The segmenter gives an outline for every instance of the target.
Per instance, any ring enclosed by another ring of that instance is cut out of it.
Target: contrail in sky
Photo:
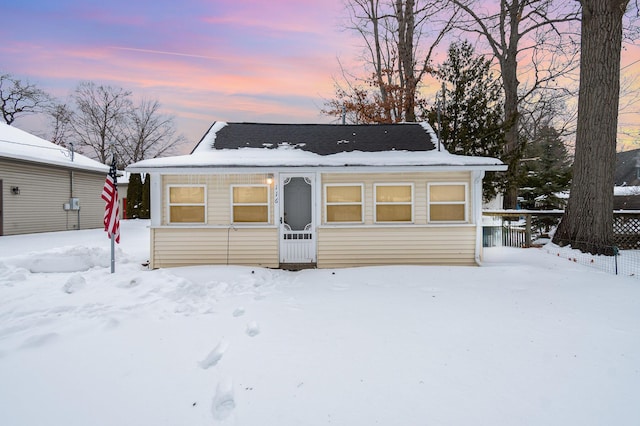
[[[197,58],[206,59],[217,60],[221,59],[214,57],[201,55],[189,54],[177,52],[162,51],[158,50],[145,49],[126,47],[115,46],[111,46],[110,49],[123,50],[130,51],[147,53],[164,55],[177,56]]]

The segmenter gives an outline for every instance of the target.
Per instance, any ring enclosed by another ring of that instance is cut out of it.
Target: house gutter
[[[147,173],[180,174],[190,173],[205,174],[236,173],[255,173],[257,169],[262,173],[271,173],[284,170],[294,170],[298,172],[310,172],[325,171],[333,173],[372,172],[383,172],[430,171],[506,171],[508,166],[504,164],[482,164],[460,165],[387,165],[367,165],[345,164],[343,165],[222,165],[157,166],[138,167],[134,165],[127,167],[126,171],[133,173]]]

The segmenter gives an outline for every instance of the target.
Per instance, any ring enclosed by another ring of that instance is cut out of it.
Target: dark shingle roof
[[[616,186],[637,186],[640,182],[637,170],[640,165],[640,149],[633,150],[616,153],[616,166],[614,174],[614,181]]]
[[[263,148],[276,148],[285,144],[320,155],[328,155],[342,152],[361,151],[365,152],[400,151],[428,151],[436,149],[437,140],[432,132],[428,132],[422,125],[416,123],[406,124],[344,125],[318,124],[272,124],[250,123],[230,123],[216,132],[213,149]],[[199,142],[204,143],[205,138]]]

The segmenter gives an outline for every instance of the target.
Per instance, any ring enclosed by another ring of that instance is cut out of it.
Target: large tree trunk
[[[403,87],[403,119],[407,122],[416,122],[415,109],[415,105],[416,89],[417,85],[415,73],[414,40],[414,36],[415,18],[414,14],[415,4],[414,0],[396,0],[396,17],[398,24],[398,62],[400,82]]]
[[[622,30],[622,18],[629,0],[582,0],[582,22],[579,103],[573,178],[570,197],[565,213],[552,242],[561,245],[570,245],[574,248],[595,254],[613,254],[613,191],[620,80],[620,65]]]
[[[509,26],[508,39],[504,35],[501,42],[503,54],[500,59],[505,97],[504,108],[504,120],[506,128],[505,136],[504,157],[508,165],[506,176],[506,186],[504,191],[503,208],[508,209],[514,209],[517,205],[518,188],[519,184],[518,179],[520,168],[521,152],[519,140],[519,95],[518,90],[519,82],[517,77],[518,69],[517,55],[520,35],[519,28],[521,15],[525,4],[515,0],[510,3],[503,3],[501,7],[501,14]]]
[[[508,165],[508,169],[506,175],[506,186],[504,191],[503,208],[508,209],[512,209],[516,208],[519,170],[521,155],[519,147],[518,121],[519,123],[518,95],[517,63],[515,59],[515,53],[511,56],[507,56],[506,60],[502,61],[501,68],[503,72],[503,82],[505,98],[504,107],[504,121],[506,126],[504,151],[503,158]]]

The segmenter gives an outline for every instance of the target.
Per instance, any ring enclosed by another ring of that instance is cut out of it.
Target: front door
[[[316,263],[316,240],[313,202],[315,191],[315,179],[313,174],[304,174],[280,174],[281,197],[280,204],[280,263],[291,264],[310,264]]]

